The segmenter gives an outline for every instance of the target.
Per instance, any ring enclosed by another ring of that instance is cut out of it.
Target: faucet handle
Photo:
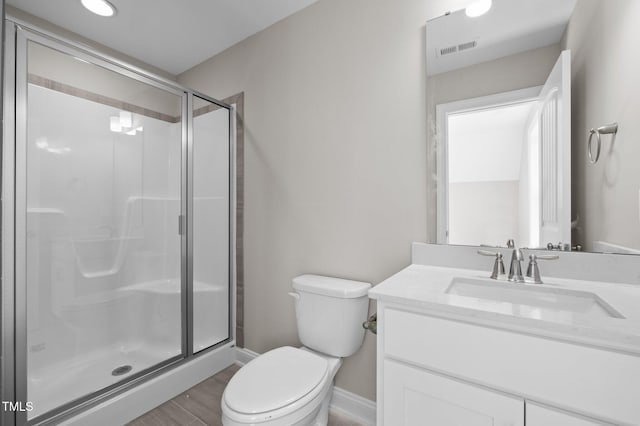
[[[559,255],[539,255],[531,254],[530,256],[530,260],[533,256],[534,259],[541,260],[555,260],[559,259]]]
[[[477,250],[477,253],[483,256],[496,256],[502,253],[498,252],[497,252],[480,249],[481,250]]]
[[[529,257],[529,264],[527,270],[526,276],[533,279],[534,283],[539,284],[543,284],[543,281],[541,279],[539,268],[537,264],[537,260],[554,260],[559,259],[559,255],[541,255],[531,254]]]
[[[483,256],[488,256],[495,257],[495,260],[490,278],[495,279],[502,275],[505,275],[505,269],[503,261],[503,254],[498,251],[495,252],[483,250],[478,250],[477,253]]]

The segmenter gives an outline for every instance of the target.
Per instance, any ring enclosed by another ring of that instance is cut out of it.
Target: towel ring
[[[589,160],[591,164],[595,164],[599,159],[600,154],[601,150],[601,138],[600,133],[596,130],[592,128],[590,131],[590,133],[588,141],[588,154]],[[595,157],[593,156],[592,151],[592,141],[594,134],[597,135],[597,145]]]
[[[602,140],[601,137],[602,134],[617,134],[618,128],[618,123],[614,123],[599,127],[596,129],[592,128],[589,135],[588,142],[588,154],[589,160],[591,164],[595,164],[599,159],[601,151]],[[592,150],[592,142],[594,134],[597,136],[597,143],[595,156],[593,155]]]

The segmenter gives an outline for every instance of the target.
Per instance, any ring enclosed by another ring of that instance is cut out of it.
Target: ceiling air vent
[[[475,48],[478,46],[477,40],[473,40],[466,42],[451,46],[438,49],[439,56],[451,55],[451,54],[463,52],[463,51]]]
[[[442,56],[450,54],[455,53],[458,51],[458,47],[454,45],[454,46],[444,48],[440,49],[440,55]]]
[[[456,47],[458,47],[458,51],[462,51],[474,48],[477,46],[477,42],[475,41],[476,40],[472,41],[460,44]]]

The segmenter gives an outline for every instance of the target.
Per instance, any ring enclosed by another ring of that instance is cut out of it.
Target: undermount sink
[[[445,293],[449,294],[498,302],[508,303],[514,305],[521,305],[548,310],[569,312],[593,317],[608,318],[625,318],[622,315],[597,295],[591,292],[558,288],[541,287],[534,284],[527,284],[495,281],[491,280],[462,277],[454,277]]]

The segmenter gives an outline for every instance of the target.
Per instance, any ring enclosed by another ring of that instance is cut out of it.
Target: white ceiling
[[[426,26],[427,46],[427,74],[433,75],[507,56],[524,51],[557,43],[561,40],[568,22],[578,0],[493,0],[493,5],[489,12],[479,18],[469,18],[463,9],[429,21]],[[441,56],[439,53],[440,49],[465,43],[476,40],[477,47],[459,52]]]
[[[173,0],[109,0],[117,9],[117,14],[110,18],[99,17],[86,10],[78,0],[7,0],[6,3],[10,5],[175,75],[185,71],[244,39],[266,28],[276,22],[308,6],[318,0],[191,0],[180,2]]]

